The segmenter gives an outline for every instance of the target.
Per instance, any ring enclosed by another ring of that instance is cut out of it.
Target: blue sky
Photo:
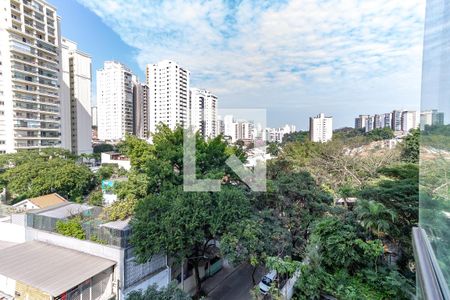
[[[104,60],[118,60],[126,64],[144,81],[145,64],[171,58],[191,71],[191,86],[206,88],[217,94],[220,108],[266,108],[269,126],[280,126],[286,123],[292,123],[303,129],[307,129],[308,117],[323,112],[334,117],[334,127],[352,126],[354,117],[359,114],[386,112],[396,108],[418,109],[420,97],[420,79],[423,31],[424,0],[293,0],[271,1],[243,0],[165,0],[49,0],[57,7],[62,19],[62,34],[77,42],[80,49],[92,55],[94,71],[100,68]]]

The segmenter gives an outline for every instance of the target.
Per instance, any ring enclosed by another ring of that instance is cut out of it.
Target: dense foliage
[[[0,155],[0,163],[5,170],[0,174],[0,180],[7,189],[12,198],[10,202],[16,202],[22,199],[26,198],[39,196],[55,192],[73,201],[78,201],[91,190],[96,183],[95,177],[88,167],[78,164],[72,156],[67,152],[62,149],[51,149],[25,151],[12,154],[8,154]]]
[[[225,257],[234,265],[245,262],[255,267],[264,265],[268,268],[278,270],[280,277],[285,279],[301,268],[302,275],[296,286],[296,299],[314,299],[326,293],[340,299],[404,299],[409,298],[414,277],[411,244],[411,227],[417,224],[418,190],[418,167],[405,157],[405,148],[414,146],[413,132],[398,149],[368,147],[370,142],[393,138],[393,132],[384,128],[370,133],[349,129],[339,131],[333,141],[321,144],[306,141],[304,133],[292,134],[281,144],[270,144],[267,151],[277,157],[268,163],[268,175],[267,192],[253,193],[224,163],[233,153],[244,161],[243,146],[231,147],[220,137],[206,141],[197,135],[196,142],[197,178],[222,179],[222,190],[218,192],[183,192],[183,132],[180,127],[173,131],[163,126],[153,138],[153,146],[130,136],[117,148],[131,158],[132,170],[128,174],[128,180],[117,184],[116,191],[121,200],[110,207],[118,213],[105,213],[111,219],[122,219],[132,216],[132,242],[138,261],[145,262],[155,254],[166,253],[177,261],[187,261],[193,266],[197,287],[197,295],[201,295],[200,265],[217,256]],[[353,196],[357,198],[356,204],[339,206],[336,201],[340,197],[346,201]]]
[[[192,298],[188,294],[177,288],[176,283],[172,282],[167,287],[163,288],[159,288],[155,285],[149,287],[144,291],[134,291],[128,294],[126,300],[189,300]]]
[[[56,222],[56,232],[63,235],[83,240],[87,237],[86,236],[85,232],[82,227],[82,222],[81,217],[77,216],[64,221],[60,220]]]
[[[403,144],[402,155],[402,159],[407,162],[412,163],[418,163],[419,161],[420,147],[420,133],[419,129],[412,129],[410,133],[405,139]]]
[[[197,297],[201,294],[200,266],[213,258],[227,258],[231,264],[250,263],[255,269],[259,266],[277,270],[279,275],[277,285],[301,269],[301,278],[296,285],[295,299],[317,299],[325,293],[340,299],[409,299],[414,279],[414,265],[411,241],[411,227],[418,224],[419,177],[418,172],[419,144],[419,130],[412,130],[397,149],[381,148],[379,140],[391,139],[394,133],[389,129],[377,129],[368,133],[350,128],[339,129],[330,143],[315,143],[308,141],[306,132],[296,132],[285,136],[282,144],[270,143],[267,149],[275,158],[268,162],[267,192],[252,192],[224,162],[232,155],[236,155],[241,161],[245,161],[245,142],[232,147],[221,136],[205,141],[200,135],[196,134],[196,178],[201,179],[216,179],[221,181],[221,192],[184,192],[183,187],[183,129],[161,126],[153,137],[153,145],[129,135],[116,149],[131,159],[132,170],[128,172],[111,165],[102,167],[94,174],[67,151],[56,149],[21,152],[0,156],[1,173],[0,181],[7,189],[13,202],[25,198],[56,192],[74,201],[85,201],[93,205],[102,205],[103,196],[99,186],[102,180],[121,178],[115,182],[114,190],[120,200],[105,208],[102,216],[107,221],[131,219],[132,234],[131,241],[138,262],[146,262],[155,254],[166,253],[177,263],[188,262],[194,269]],[[447,158],[444,156],[424,162],[425,170],[421,180],[422,194],[428,206],[424,208],[424,216],[432,220],[433,230],[449,242],[448,219],[441,211],[450,209],[440,200],[449,194]],[[128,300],[153,299],[190,299],[172,284],[168,288],[159,290],[154,287],[130,294]],[[57,233],[81,239],[87,238],[79,217],[56,223]],[[446,137],[450,135],[447,127],[427,127],[423,136],[429,140],[430,153],[435,153],[433,146],[438,142],[427,134],[432,131]],[[114,149],[113,145],[102,144],[95,147],[95,154]],[[449,246],[441,241],[433,241],[437,250],[445,252]],[[344,205],[338,205],[338,198],[343,198]],[[92,240],[102,242],[93,235]]]

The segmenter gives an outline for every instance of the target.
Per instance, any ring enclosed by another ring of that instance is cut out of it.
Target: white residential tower
[[[92,153],[92,128],[91,105],[91,88],[92,82],[91,57],[77,49],[77,44],[63,37],[62,40],[62,75],[61,98],[65,99],[64,102],[71,104],[61,107],[61,128],[62,132],[61,137],[63,147],[70,150],[75,154]]]
[[[98,140],[118,141],[123,139],[127,133],[133,134],[133,91],[132,74],[131,70],[121,63],[113,61],[105,61],[103,69],[97,70],[97,102],[98,124]]]
[[[185,127],[189,126],[189,104],[190,72],[173,61],[165,60],[152,65],[147,65],[146,76],[150,94],[150,132],[154,133],[159,124],[166,124],[169,128],[174,129],[178,125]]]
[[[322,113],[318,115],[318,116],[310,118],[310,126],[309,128],[310,140],[314,142],[326,142],[331,140],[332,138],[333,132],[332,121],[332,117],[327,117]]]

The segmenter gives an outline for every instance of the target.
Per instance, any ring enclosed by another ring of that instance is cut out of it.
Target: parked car
[[[277,272],[274,270],[272,270],[264,276],[263,277],[259,284],[259,288],[261,293],[264,295],[266,295],[269,291],[272,284],[275,280],[277,276]]]

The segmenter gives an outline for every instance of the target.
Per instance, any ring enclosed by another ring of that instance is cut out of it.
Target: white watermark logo
[[[223,109],[218,112],[224,118],[221,120],[223,125],[223,133],[232,143],[240,140],[252,145],[252,147],[246,147],[247,157],[247,163],[244,164],[236,155],[232,154],[225,162],[229,167],[252,191],[266,192],[266,149],[265,145],[266,111],[262,109]],[[184,130],[184,135],[183,146],[184,150],[183,161],[183,190],[189,192],[216,192],[221,190],[222,179],[198,179],[196,175],[196,141],[195,128],[189,127]]]

